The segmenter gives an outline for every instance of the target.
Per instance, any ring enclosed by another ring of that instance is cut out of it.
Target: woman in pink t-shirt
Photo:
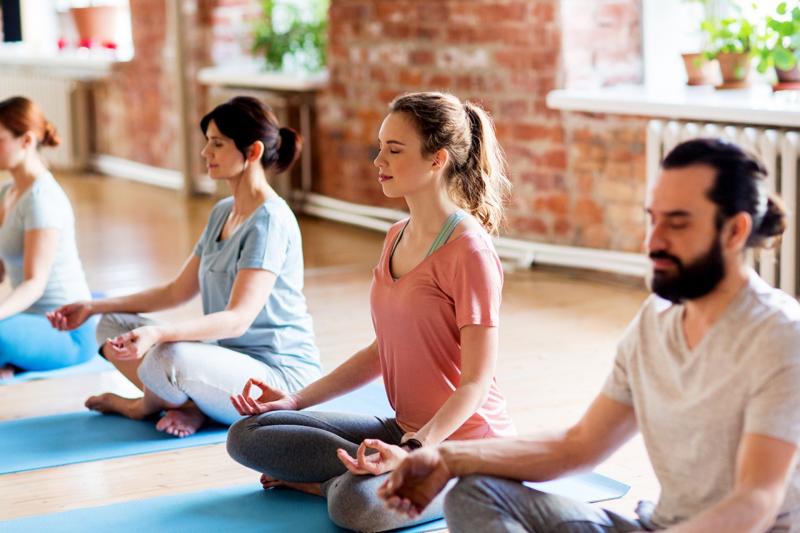
[[[282,485],[326,496],[330,517],[341,526],[358,530],[383,531],[441,517],[441,497],[414,521],[386,510],[375,492],[385,476],[413,449],[451,439],[470,439],[511,435],[515,430],[493,376],[497,354],[499,310],[503,277],[501,266],[488,232],[495,232],[502,218],[502,200],[509,186],[505,173],[505,164],[490,119],[481,108],[444,93],[416,93],[402,96],[393,101],[379,132],[380,151],[374,162],[382,189],[388,197],[404,197],[411,215],[389,229],[371,287],[371,310],[376,339],[329,374],[291,395],[250,379],[242,394],[231,398],[241,415],[255,415],[233,424],[228,437],[228,452],[239,462],[263,473],[262,482],[265,488]],[[396,418],[298,410],[327,401],[370,382],[381,375]],[[249,397],[252,385],[262,391],[258,400]]]

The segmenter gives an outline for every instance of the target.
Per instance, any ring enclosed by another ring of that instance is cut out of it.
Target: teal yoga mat
[[[321,498],[281,489],[265,491],[258,486],[247,486],[213,490],[161,497],[37,516],[2,522],[0,529],[5,533],[28,533],[32,531],[47,531],[51,533],[78,533],[112,531],[118,533],[160,532],[183,533],[242,531],[258,531],[264,533],[292,532],[313,533],[338,533],[346,531],[334,525],[328,517],[325,501]],[[446,527],[443,519],[402,530],[406,532],[432,531]]]
[[[337,533],[345,531],[337,527],[329,520],[324,499],[287,490],[277,489],[265,491],[258,486],[248,485],[243,487],[236,487],[154,498],[0,522],[3,533],[27,533],[31,531],[47,531],[51,533],[79,533],[99,531],[112,531],[116,533],[133,533],[166,531],[180,533],[231,531],[259,531],[265,533],[295,531],[306,533]],[[538,489],[587,501],[599,501],[618,498],[627,492],[628,486],[598,474],[591,473],[537,485]],[[406,532],[434,531],[446,528],[445,520],[437,520],[402,530]]]
[[[80,412],[0,422],[0,474],[155,452],[225,442],[227,427],[219,425],[209,425],[194,435],[181,439],[156,431],[154,421],[136,421],[113,415],[102,415],[92,412]],[[393,416],[393,412],[386,398],[382,382],[377,380],[346,395],[315,407],[316,410],[350,412],[383,416]]]
[[[31,381],[36,380],[46,379],[96,373],[115,370],[113,365],[98,355],[87,361],[87,362],[59,369],[44,371],[26,371],[15,374],[12,378],[4,380],[0,379],[0,385],[4,385]]]

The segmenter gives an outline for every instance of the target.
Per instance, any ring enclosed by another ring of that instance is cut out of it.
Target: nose
[[[373,161],[373,165],[378,168],[382,167],[385,161],[382,154],[383,154],[382,150],[379,150],[377,155],[376,156]]]
[[[666,250],[668,247],[668,243],[664,235],[664,231],[660,224],[656,223],[648,223],[647,233],[645,241],[645,245],[648,253],[655,251]]]

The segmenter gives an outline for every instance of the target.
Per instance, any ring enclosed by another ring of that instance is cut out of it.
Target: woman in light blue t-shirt
[[[240,418],[229,400],[254,374],[270,385],[295,391],[321,376],[321,369],[310,317],[303,294],[303,260],[299,226],[290,208],[269,185],[271,179],[291,166],[301,151],[301,139],[292,129],[280,128],[272,111],[256,99],[239,96],[208,113],[200,123],[207,142],[202,151],[211,179],[227,181],[234,195],[217,203],[193,252],[176,278],[167,284],[127,296],[64,306],[52,315],[53,326],[66,331],[78,326],[94,313],[104,315],[98,326],[98,340],[102,342],[101,353],[145,393],[141,399],[127,399],[111,393],[90,397],[85,404],[91,409],[140,418],[166,410],[156,427],[179,438],[194,433],[207,417],[228,424]],[[199,293],[202,298],[204,317],[168,324],[158,323],[135,314],[171,308],[187,301]]]
[[[90,294],[76,247],[73,212],[68,198],[45,165],[38,152],[39,147],[53,147],[59,144],[58,135],[36,104],[25,97],[14,97],[0,102],[0,170],[8,171],[13,179],[0,186],[0,280],[8,277],[12,291],[0,300],[0,379],[7,379],[19,370],[50,370],[84,362],[93,356],[97,348],[94,336],[94,322],[90,321],[70,332],[55,331],[50,327],[45,313],[76,299],[89,299]]]

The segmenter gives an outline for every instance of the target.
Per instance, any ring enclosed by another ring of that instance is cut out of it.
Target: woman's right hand
[[[235,408],[241,415],[250,416],[277,410],[298,410],[298,402],[296,396],[272,387],[260,380],[252,378],[247,381],[241,394],[230,397],[231,402]],[[254,386],[261,390],[261,394],[257,399],[253,399],[250,395],[250,390]]]
[[[54,328],[62,331],[73,330],[82,325],[93,313],[91,301],[83,301],[66,305],[46,314],[46,316]]]

